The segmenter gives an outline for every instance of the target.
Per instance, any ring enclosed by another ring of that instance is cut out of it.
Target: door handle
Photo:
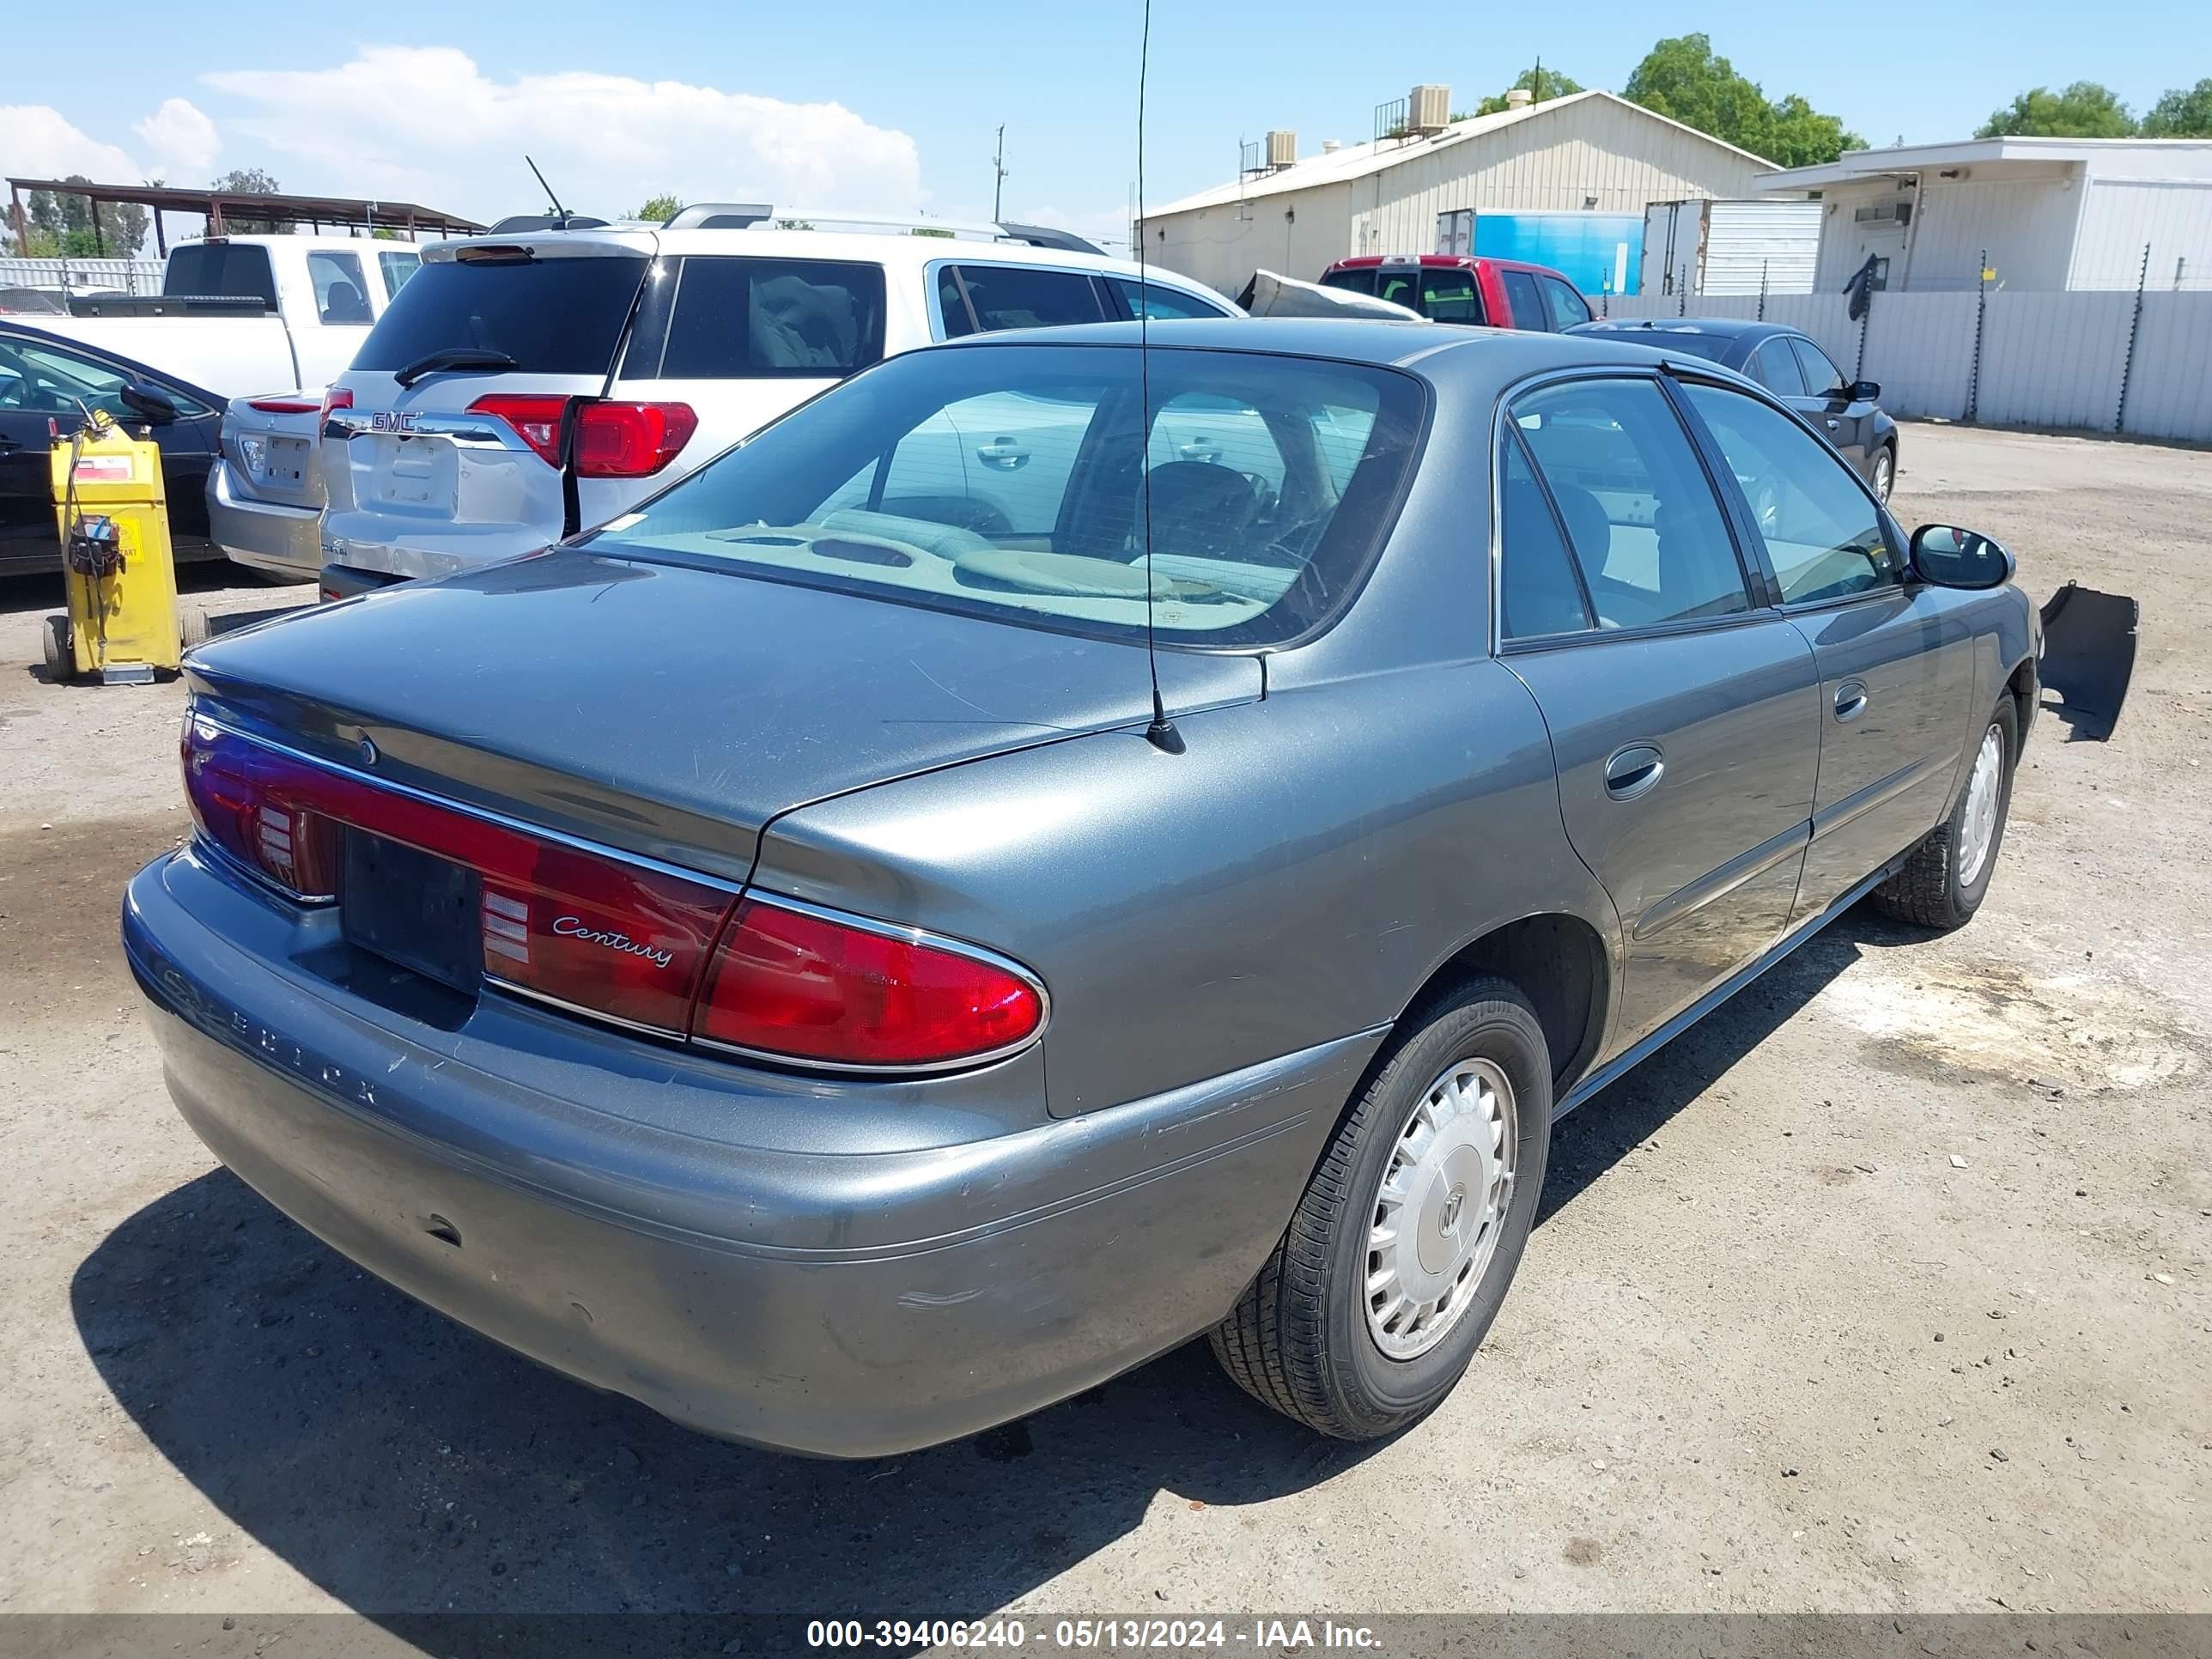
[[[1838,418],[1826,418],[1826,424],[1828,429],[1832,431],[1838,429],[1839,425]]]
[[[1840,722],[1850,721],[1862,714],[1870,701],[1864,684],[1855,681],[1846,681],[1838,687],[1833,700],[1835,717]]]
[[[21,447],[19,441],[4,436],[0,436],[0,458],[16,453]]]
[[[1638,744],[1623,747],[1608,757],[1604,769],[1605,788],[1611,799],[1625,801],[1636,799],[1656,787],[1664,771],[1662,753],[1655,744]]]
[[[978,459],[1001,471],[1015,471],[1025,465],[1030,458],[1031,451],[1002,436],[994,441],[979,446],[975,451]]]

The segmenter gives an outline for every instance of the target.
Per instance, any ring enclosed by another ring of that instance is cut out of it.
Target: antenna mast
[[[560,202],[556,195],[532,160],[526,154],[526,161],[545,192],[553,209],[555,217],[564,220],[568,216],[568,211]]]
[[[1149,439],[1152,416],[1149,393],[1148,325],[1149,295],[1145,268],[1145,155],[1144,137],[1146,76],[1148,71],[1151,0],[1144,2],[1138,106],[1136,260],[1139,269],[1138,319],[1139,322],[1141,420],[1138,437],[1145,544],[1146,645],[1153,713],[1145,737],[1164,753],[1182,753],[1184,740],[1166,714],[1160,689],[1155,640],[1151,469],[1149,463]]]

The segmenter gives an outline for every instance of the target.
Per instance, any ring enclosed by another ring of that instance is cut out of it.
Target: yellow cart
[[[68,613],[46,619],[44,657],[50,673],[57,679],[92,678],[108,684],[150,682],[157,671],[174,671],[181,658],[176,587],[160,451],[152,441],[133,439],[112,420],[98,414],[70,439],[55,439],[51,453],[52,487],[64,556]]]

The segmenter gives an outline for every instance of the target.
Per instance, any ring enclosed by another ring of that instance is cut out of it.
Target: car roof
[[[1487,265],[1505,269],[1516,269],[1559,275],[1553,268],[1532,262],[1500,258],[1496,256],[1431,253],[1428,254],[1391,254],[1350,256],[1334,262],[1328,269],[1331,270],[1360,269],[1414,267],[1468,269]]]
[[[1665,353],[1613,335],[1559,333],[1361,319],[1275,318],[1224,318],[1109,323],[1008,331],[975,335],[927,349],[939,350],[1068,344],[1136,346],[1141,340],[1160,349],[1197,349],[1316,358],[1413,369],[1428,377],[1471,375],[1502,385],[1549,368],[1613,366],[1653,367],[1667,360]],[[1718,367],[1698,357],[1700,373]]]
[[[1697,319],[1661,318],[1598,319],[1576,326],[1577,332],[1622,335],[1680,333],[1734,339],[1799,334],[1800,331],[1783,324],[1753,319],[1711,317]]]

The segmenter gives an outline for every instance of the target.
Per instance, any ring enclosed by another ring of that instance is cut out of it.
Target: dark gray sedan
[[[1899,442],[1896,422],[1879,407],[1880,384],[1848,378],[1817,343],[1800,331],[1778,323],[1716,318],[1678,319],[1596,319],[1571,331],[1610,335],[1680,356],[1686,353],[1736,370],[1765,387],[1833,443],[1865,479],[1879,501],[1887,504],[1895,481]]]
[[[183,767],[198,833],[131,884],[123,927],[179,1109],[218,1157],[279,1207],[373,1272],[507,1345],[712,1432],[824,1455],[880,1455],[966,1434],[1077,1392],[1200,1334],[1256,1398],[1329,1435],[1374,1437],[1415,1420],[1452,1388],[1498,1310],[1537,1212],[1552,1124],[1864,895],[1931,927],[1966,922],[1988,890],[2037,690],[2037,623],[2001,547],[1961,529],[1899,530],[1854,472],[1784,404],[1737,375],[1604,338],[1242,319],[1048,331],[931,348],[866,371],[594,534],[524,559],[232,635],[192,654]]]

